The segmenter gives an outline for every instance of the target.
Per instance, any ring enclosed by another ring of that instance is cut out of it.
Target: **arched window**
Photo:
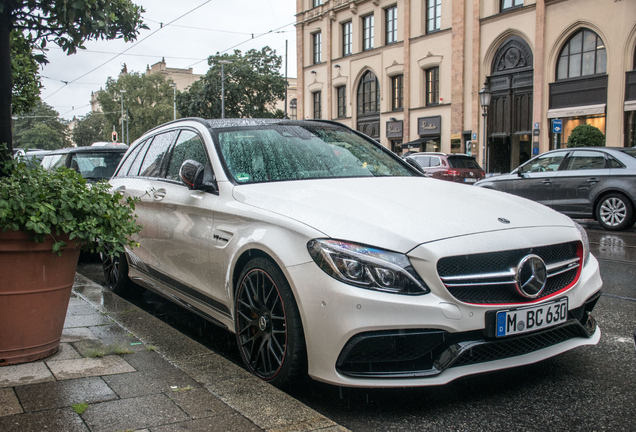
[[[295,120],[297,119],[297,99],[295,98],[290,100],[290,119]]]
[[[573,78],[606,73],[607,63],[607,56],[605,46],[601,38],[593,31],[586,29],[581,29],[570,38],[563,48],[559,57],[557,68],[557,80],[569,78]]]
[[[380,107],[380,93],[378,80],[373,72],[367,71],[363,76],[358,88],[357,97],[357,103],[358,107],[357,109],[358,115],[374,114],[379,113]]]

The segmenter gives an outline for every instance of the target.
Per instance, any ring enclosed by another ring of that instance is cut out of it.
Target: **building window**
[[[337,94],[338,112],[337,117],[340,118],[346,117],[346,86],[339,86],[341,87],[337,87]]]
[[[392,77],[392,110],[398,110],[403,109],[403,75],[400,75]]]
[[[321,119],[321,92],[314,92],[313,95],[313,118],[316,119]]]
[[[426,105],[434,105],[438,104],[439,100],[439,67],[427,69],[425,73],[426,75]]]
[[[358,88],[357,97],[358,107],[357,109],[358,115],[374,114],[379,112],[380,102],[380,94],[378,81],[374,73],[368,70],[363,76]]]
[[[502,11],[516,7],[521,6],[523,6],[523,0],[501,0],[500,6],[500,10]]]
[[[426,32],[429,33],[434,32],[440,30],[441,26],[441,0],[427,0],[426,18],[427,22],[427,27]]]
[[[322,0],[312,0],[312,4],[314,8],[315,7],[322,5]]]
[[[363,24],[363,50],[368,50],[374,48],[374,15],[369,15],[362,18]]]
[[[317,64],[321,62],[321,34],[320,32],[312,34],[313,40],[313,64]]]
[[[606,73],[607,59],[606,49],[602,40],[594,31],[583,29],[573,35],[565,45],[560,54],[557,69],[557,80]]]
[[[342,36],[343,40],[342,55],[347,56],[352,54],[352,23],[350,20],[349,22],[342,24]]]
[[[397,5],[386,9],[386,44],[391,44],[397,42]]]
[[[296,100],[295,98],[290,101],[290,119],[295,120],[297,119],[297,98]]]

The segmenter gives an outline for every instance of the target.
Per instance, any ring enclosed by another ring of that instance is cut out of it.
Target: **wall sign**
[[[432,116],[430,117],[426,117],[418,118],[418,135],[423,136],[441,135],[441,116]]]
[[[386,138],[403,138],[403,120],[397,121],[386,121]]]

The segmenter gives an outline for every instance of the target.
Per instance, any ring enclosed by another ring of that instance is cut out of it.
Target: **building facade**
[[[398,154],[406,150],[472,153],[489,173],[508,172],[534,155],[565,145],[572,129],[580,124],[592,124],[605,132],[608,146],[636,146],[636,1],[630,0],[297,0],[297,30],[298,76],[297,114],[299,118],[318,118],[336,120],[369,135]],[[487,109],[482,108],[479,95],[483,88],[492,97]],[[562,126],[553,134],[553,119],[560,120]]]

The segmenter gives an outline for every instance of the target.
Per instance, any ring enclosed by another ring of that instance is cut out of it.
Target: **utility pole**
[[[286,119],[288,118],[287,111],[287,106],[288,86],[287,66],[288,54],[288,40],[286,40],[285,61],[285,90],[284,111],[284,118]]]
[[[125,94],[126,90],[119,90],[121,95],[121,111],[122,123],[121,127],[122,131],[121,134],[121,141],[123,142],[125,137],[124,132],[124,113],[123,100],[124,92]]]

